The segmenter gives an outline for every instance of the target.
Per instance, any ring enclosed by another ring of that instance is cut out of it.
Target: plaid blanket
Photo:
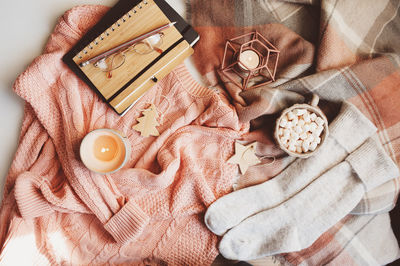
[[[218,87],[222,85],[230,94],[237,107],[239,117],[243,120],[252,122],[252,131],[243,138],[262,140],[264,150],[275,156],[277,150],[272,138],[273,113],[286,104],[287,93],[296,92],[306,96],[310,93],[317,93],[322,100],[322,108],[331,120],[337,111],[337,104],[346,100],[357,106],[375,125],[378,129],[376,136],[392,159],[400,166],[400,18],[399,14],[400,0],[383,0],[379,1],[367,0],[350,1],[340,0],[294,0],[290,1],[262,0],[248,0],[244,1],[230,0],[213,1],[209,0],[187,0],[187,16],[201,37],[192,60],[208,85]],[[359,204],[351,213],[320,237],[311,247],[295,253],[283,254],[277,258],[283,264],[308,265],[380,265],[389,263],[400,257],[398,244],[391,228],[388,212],[394,208],[400,189],[399,179],[395,179],[367,193]],[[264,87],[259,88],[257,92],[242,92],[228,84],[218,73],[226,40],[257,29],[281,51],[277,71],[276,81]],[[262,169],[263,175],[256,179],[243,176],[237,181],[238,188],[256,184],[273,177],[291,162],[290,158],[282,157],[273,164]],[[260,105],[261,101],[263,106],[258,106],[259,113],[249,112],[245,105]],[[269,97],[267,92],[273,89],[277,90],[282,97]],[[265,113],[270,110],[271,115],[258,116]],[[258,261],[254,265],[263,265]]]

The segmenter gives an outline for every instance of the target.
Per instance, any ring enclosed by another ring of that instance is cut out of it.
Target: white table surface
[[[95,1],[85,0],[14,0],[10,1],[2,1],[0,12],[0,30],[1,34],[0,59],[0,188],[0,202],[2,197],[5,178],[16,150],[22,119],[24,102],[12,91],[12,85],[17,76],[40,54],[59,17],[67,10],[77,5],[86,4],[98,4],[110,6],[115,4],[118,0],[99,0]],[[184,16],[184,0],[166,0],[178,13]],[[188,58],[185,62],[193,76],[199,81],[199,76]]]

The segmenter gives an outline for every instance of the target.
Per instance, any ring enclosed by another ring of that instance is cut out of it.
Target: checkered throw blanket
[[[226,40],[251,31],[256,30],[273,43],[280,51],[276,81],[259,90],[278,89],[285,92],[295,92],[305,95],[312,93],[318,94],[323,101],[323,109],[332,120],[337,110],[336,104],[346,100],[358,107],[375,125],[378,129],[376,136],[392,159],[400,165],[400,18],[399,10],[400,0],[351,0],[294,0],[290,1],[264,0],[217,0],[187,0],[187,16],[191,23],[200,34],[201,38],[195,49],[193,59],[196,66],[205,80],[211,86],[229,87],[219,75],[217,70],[221,65],[222,57]],[[323,235],[310,247],[301,251],[280,256],[281,263],[300,265],[383,265],[400,257],[398,244],[391,228],[388,212],[394,208],[400,188],[399,179],[395,179],[367,193],[356,209]],[[238,180],[239,188],[268,180],[287,165],[283,157],[278,165],[265,170],[265,176],[257,180]],[[276,97],[268,103],[272,114],[280,104],[280,97]],[[259,114],[247,114],[239,107],[238,112],[242,119],[250,121]],[[228,89],[234,101],[240,102],[240,93]],[[267,134],[266,139],[271,138],[271,134]],[[269,126],[264,123],[263,130]]]

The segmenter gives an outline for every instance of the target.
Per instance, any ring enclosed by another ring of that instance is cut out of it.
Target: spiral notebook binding
[[[88,45],[80,52],[77,55],[79,59],[82,59],[84,55],[85,55],[102,41],[106,39],[107,37],[124,23],[128,20],[134,16],[132,15],[137,13],[137,9],[142,9],[143,5],[147,5],[149,3],[147,0],[143,0],[129,11],[125,14],[107,29],[101,34],[97,37]]]

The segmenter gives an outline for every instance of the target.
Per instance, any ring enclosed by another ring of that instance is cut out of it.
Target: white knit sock
[[[373,140],[369,139],[343,161],[322,175],[297,194],[279,206],[262,212],[247,219],[226,233],[220,243],[219,249],[222,255],[229,259],[247,260],[282,253],[297,251],[308,247],[323,233],[335,224],[352,210],[358,203],[365,192],[389,180],[399,176],[399,172],[397,167],[380,145]]]
[[[350,152],[354,150],[376,131],[375,126],[355,107],[351,104],[345,102],[342,106],[340,113],[329,126],[330,134],[321,148],[317,151],[315,155],[307,159],[297,159],[280,174],[270,180],[258,185],[239,190],[224,196],[212,204],[208,209],[205,215],[205,222],[208,228],[217,235],[222,235],[228,230],[238,224],[246,218],[254,214],[278,205],[294,195],[327,170],[342,161]]]

